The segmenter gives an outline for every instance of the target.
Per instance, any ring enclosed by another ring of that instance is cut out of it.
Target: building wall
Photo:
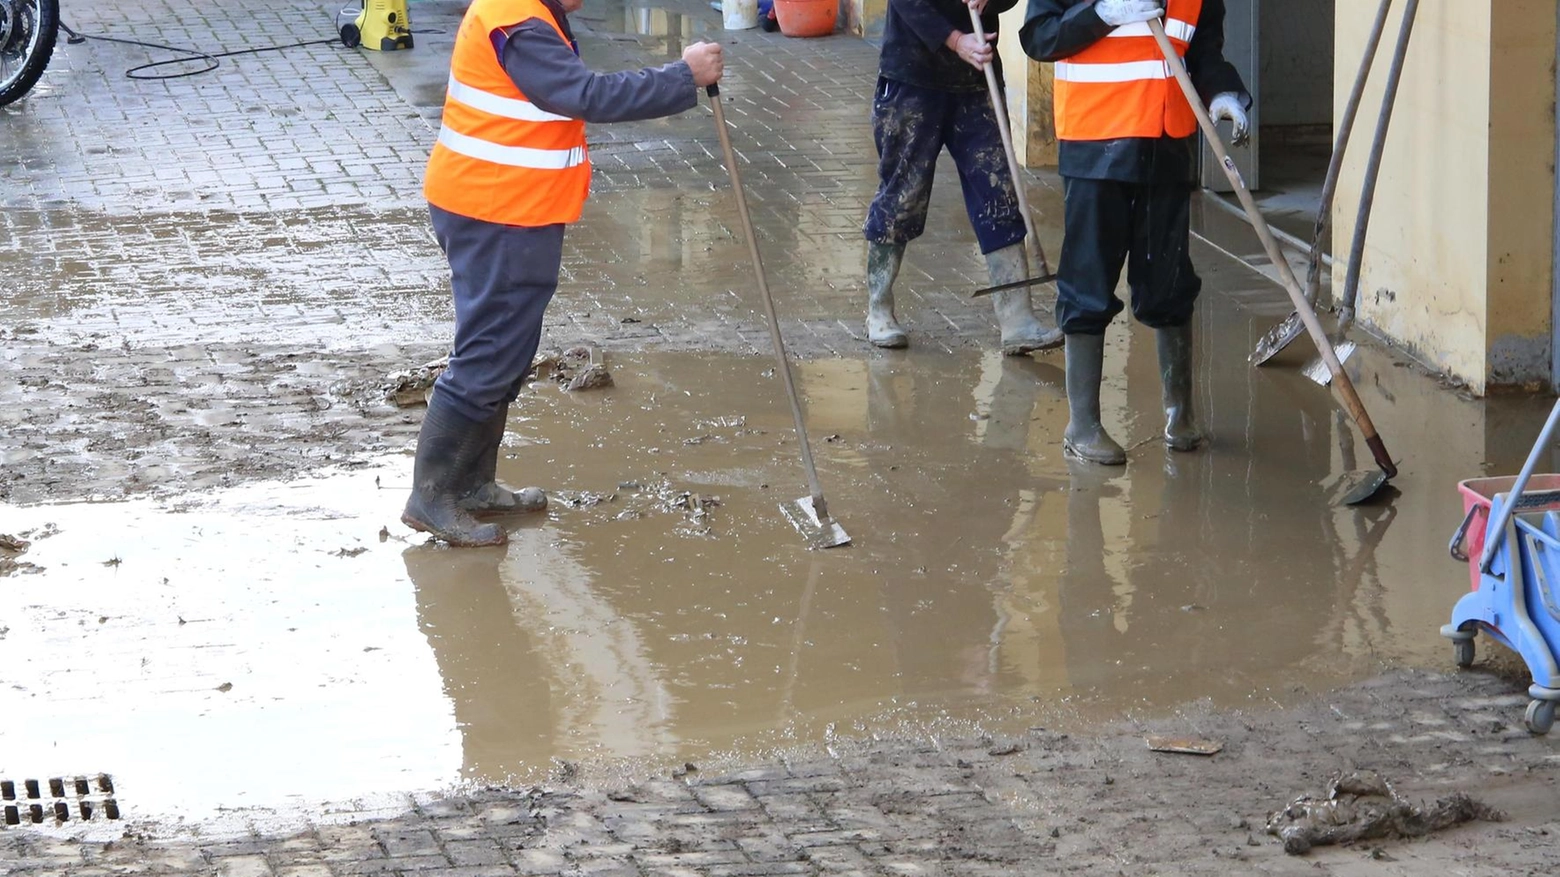
[[[1552,0],[1422,0],[1382,165],[1363,262],[1359,307],[1360,320],[1481,392],[1495,386],[1547,380],[1549,371],[1554,130],[1554,65],[1555,7]],[[1380,76],[1372,76],[1344,166],[1334,211],[1334,252],[1347,259],[1371,134],[1403,5],[1397,3],[1379,54]],[[1340,115],[1373,18],[1376,4],[1336,0],[1334,105]]]
[[[1268,0],[1261,4],[1259,21],[1260,39],[1260,100],[1263,110],[1262,125],[1270,126],[1330,125],[1332,116],[1331,85],[1333,78],[1333,59],[1334,0]],[[1367,0],[1355,0],[1358,5],[1370,5]]]

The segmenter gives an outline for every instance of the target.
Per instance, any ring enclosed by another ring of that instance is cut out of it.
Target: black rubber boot
[[[899,272],[905,250],[905,244],[884,244],[869,242],[867,260],[867,283],[869,294],[867,329],[869,343],[879,347],[894,349],[907,347],[909,338],[897,321],[894,311],[893,285]]]
[[[512,491],[496,482],[496,465],[507,423],[508,405],[500,409],[486,425],[484,452],[473,469],[460,505],[461,509],[475,513],[523,513],[543,511],[548,507],[548,497],[540,488],[526,487],[519,491]]]
[[[487,450],[490,425],[466,419],[443,399],[443,395],[436,390],[429,404],[419,437],[415,461],[412,493],[403,512],[402,522],[415,530],[428,533],[454,546],[477,546],[500,545],[507,542],[507,533],[497,525],[479,522],[459,505],[470,485],[474,470]]]
[[[1204,442],[1204,436],[1195,424],[1193,409],[1193,325],[1189,322],[1182,326],[1156,329],[1158,355],[1163,387],[1163,402],[1166,413],[1165,442],[1171,450],[1181,452],[1196,450]]]
[[[1106,433],[1101,421],[1100,392],[1103,373],[1104,335],[1068,334],[1065,339],[1065,370],[1070,419],[1064,435],[1064,453],[1082,460],[1103,465],[1125,465],[1127,458],[1124,449]]]

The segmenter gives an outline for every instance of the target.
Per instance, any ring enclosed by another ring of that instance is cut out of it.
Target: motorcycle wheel
[[[0,106],[4,106],[21,98],[35,85],[49,63],[59,32],[59,0],[0,0]]]

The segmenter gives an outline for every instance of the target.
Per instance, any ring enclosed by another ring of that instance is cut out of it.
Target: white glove
[[[1236,146],[1244,145],[1249,138],[1249,118],[1240,96],[1234,92],[1226,92],[1216,96],[1209,106],[1210,118],[1216,123],[1227,119],[1233,124],[1232,144]]]
[[[1103,22],[1113,27],[1149,21],[1164,16],[1164,0],[1095,0],[1094,9]]]

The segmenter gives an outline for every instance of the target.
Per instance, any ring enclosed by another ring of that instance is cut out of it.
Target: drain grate
[[[61,823],[77,820],[90,821],[97,819],[118,820],[121,816],[112,778],[105,773],[94,777],[52,778],[45,781],[26,779],[19,784],[12,780],[0,780],[0,821],[5,826],[16,826],[24,823],[38,825],[49,819]]]

